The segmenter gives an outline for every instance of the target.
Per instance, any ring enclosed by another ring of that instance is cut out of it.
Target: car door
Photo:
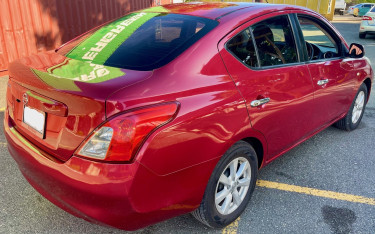
[[[272,159],[295,144],[300,140],[313,131],[316,126],[311,118],[314,111],[313,106],[313,95],[314,89],[307,66],[300,59],[300,55],[296,43],[294,29],[288,14],[273,13],[249,22],[230,34],[219,43],[219,51],[226,65],[227,69],[245,100],[248,109],[252,127],[260,132],[266,137],[268,144],[268,160]]]
[[[345,58],[344,56],[346,48],[338,35],[324,22],[310,15],[299,14],[297,17],[305,42],[305,53],[307,53],[307,64],[313,83],[315,91],[314,98],[314,109],[317,111],[313,113],[314,118],[323,126],[330,124],[338,118],[344,116],[350,105],[353,97],[354,79],[355,75],[353,69],[353,59]]]

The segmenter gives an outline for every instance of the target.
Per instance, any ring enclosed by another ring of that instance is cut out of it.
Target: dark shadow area
[[[326,206],[322,207],[322,212],[324,220],[324,222],[328,224],[330,227],[331,231],[335,234],[341,234],[352,233],[353,231],[353,227],[352,227],[357,218],[355,212],[349,209],[345,208],[338,208],[330,206]]]
[[[36,33],[34,34],[36,42],[38,48],[46,48],[46,50],[51,50],[59,46],[61,37],[61,43],[64,43],[72,39],[89,30],[106,22],[124,15],[129,12],[134,11],[152,6],[153,0],[57,0],[53,1],[49,0],[38,0],[42,11],[51,17],[49,19],[41,19],[44,20],[51,20],[51,22],[56,22],[58,28],[52,28],[46,29],[44,33]]]

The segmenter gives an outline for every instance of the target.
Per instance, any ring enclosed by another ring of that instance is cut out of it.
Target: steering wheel
[[[335,53],[331,51],[328,51],[323,54],[323,58],[327,59],[325,58],[331,58],[335,57]]]
[[[314,49],[312,45],[308,42],[306,42],[307,50],[309,56],[309,60],[313,60],[314,54]],[[310,54],[309,52],[310,50]]]

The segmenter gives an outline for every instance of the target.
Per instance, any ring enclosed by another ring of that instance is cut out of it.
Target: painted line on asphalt
[[[222,234],[236,234],[237,232],[240,219],[240,218],[239,216],[236,220],[222,230]]]
[[[0,142],[0,146],[7,146],[7,143],[5,142]]]
[[[273,189],[304,194],[320,197],[328,198],[356,203],[360,203],[375,206],[375,199],[361,196],[342,193],[325,190],[321,190],[312,188],[286,184],[282,183],[275,182],[262,180],[258,180],[257,182],[257,186],[262,187]]]
[[[5,107],[1,107],[3,108],[0,108],[0,112],[4,112],[6,108]]]

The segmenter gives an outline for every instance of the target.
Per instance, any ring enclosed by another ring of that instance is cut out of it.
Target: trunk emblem
[[[29,94],[25,93],[23,95],[23,102],[25,106],[28,102],[28,95]]]

